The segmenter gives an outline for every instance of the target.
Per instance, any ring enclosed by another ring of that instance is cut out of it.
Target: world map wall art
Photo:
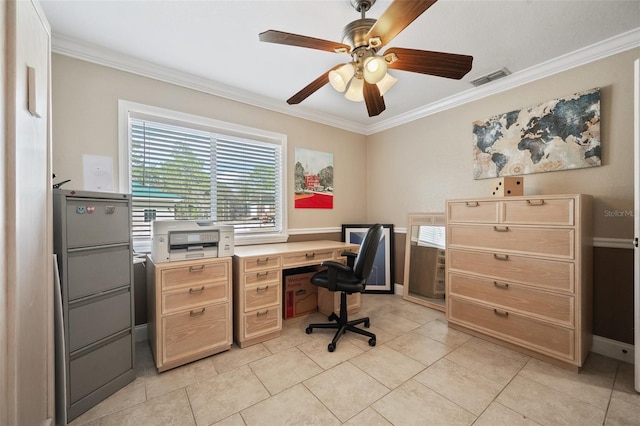
[[[549,101],[536,106],[497,115],[485,121],[477,121],[473,123],[474,164],[473,169],[474,179],[492,178],[600,166],[601,162],[600,123],[600,89],[597,88],[567,97]]]

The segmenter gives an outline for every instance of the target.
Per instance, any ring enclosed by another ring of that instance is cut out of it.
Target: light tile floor
[[[402,300],[401,296],[364,294],[361,311],[352,317],[371,316],[371,330],[377,334],[377,347],[371,348],[364,336],[348,333],[339,341],[335,352],[329,353],[326,348],[334,333],[329,330],[316,330],[309,336],[304,331],[309,322],[326,322],[320,313],[284,322],[282,336],[241,350],[235,344],[231,350],[160,374],[155,370],[148,342],[137,343],[137,377],[135,381],[75,420],[71,425],[341,425],[640,425],[640,395],[633,390],[633,365],[592,353],[580,374],[575,374],[447,327],[443,313]]]

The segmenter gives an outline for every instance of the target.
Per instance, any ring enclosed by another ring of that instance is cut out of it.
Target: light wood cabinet
[[[485,337],[564,367],[576,370],[583,365],[592,343],[592,197],[587,195],[551,195],[547,196],[525,196],[447,201],[447,248],[446,252],[447,318],[449,325]]]
[[[236,247],[233,259],[234,305],[234,334],[236,343],[242,348],[268,340],[279,336],[282,328],[283,313],[282,308],[282,289],[283,270],[307,266],[318,265],[324,260],[345,261],[341,253],[346,250],[357,251],[357,245],[332,241],[310,241],[302,242],[256,245]],[[352,309],[359,308],[359,296],[352,305]]]
[[[152,351],[158,371],[164,371],[229,349],[232,343],[232,315],[231,272],[232,262],[230,257],[170,262],[156,264],[147,256],[148,330]]]

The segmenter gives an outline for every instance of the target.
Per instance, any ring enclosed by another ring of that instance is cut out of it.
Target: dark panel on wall
[[[633,305],[633,249],[622,249],[594,247],[594,334],[603,337],[630,344],[634,344]]]
[[[145,262],[140,262],[138,263],[134,263],[134,294],[135,316],[135,326],[147,323],[146,281],[146,266]]]
[[[395,283],[402,284],[404,283],[404,265],[405,261],[406,239],[406,233],[395,233],[394,245],[395,251],[394,267]]]

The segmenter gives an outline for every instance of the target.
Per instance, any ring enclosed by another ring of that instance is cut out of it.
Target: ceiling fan
[[[438,0],[394,0],[378,20],[365,18],[365,14],[377,0],[350,0],[351,5],[361,14],[361,18],[346,25],[343,30],[343,39],[341,43],[274,30],[269,30],[259,34],[260,41],[308,48],[338,53],[347,53],[353,58],[350,62],[333,67],[287,100],[288,104],[298,104],[329,82],[337,91],[342,92],[346,89],[345,98],[354,101],[364,101],[370,117],[376,116],[385,110],[383,95],[397,80],[388,73],[388,69],[400,70],[454,79],[460,79],[471,70],[473,56],[403,48],[389,48],[382,54],[377,53],[413,21],[434,4]]]

